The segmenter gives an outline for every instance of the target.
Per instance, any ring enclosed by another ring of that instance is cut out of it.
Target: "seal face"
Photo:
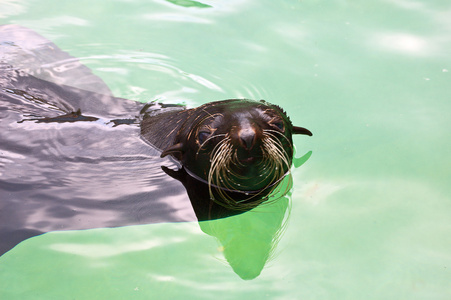
[[[292,134],[300,134],[313,135],[308,129],[293,126],[288,117],[280,107],[263,101],[233,99],[208,103],[193,109],[176,112],[173,120],[179,125],[172,144],[163,150],[161,157],[171,155],[180,161],[188,173],[198,179],[207,183],[210,190],[210,195],[213,199],[213,189],[230,205],[234,206],[236,201],[228,197],[228,192],[241,192],[249,195],[242,203],[263,191],[267,192],[289,172],[292,161],[293,153]]]

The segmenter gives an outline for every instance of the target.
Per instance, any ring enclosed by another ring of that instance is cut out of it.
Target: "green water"
[[[268,100],[285,108],[295,125],[308,127],[314,134],[313,138],[295,137],[298,156],[310,150],[314,153],[303,166],[293,171],[294,184],[289,221],[272,258],[258,278],[243,281],[223,259],[223,250],[216,240],[203,232],[198,223],[156,224],[121,228],[52,233],[27,240],[0,259],[0,299],[234,299],[451,299],[451,293],[451,133],[451,3],[447,1],[384,0],[376,1],[316,0],[292,1],[219,1],[44,1],[0,1],[0,24],[15,23],[32,28],[87,65],[110,86],[116,96],[145,101],[183,102],[193,106],[213,100],[240,97]]]

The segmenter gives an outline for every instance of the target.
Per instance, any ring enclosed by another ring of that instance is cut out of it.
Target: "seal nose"
[[[246,128],[248,129],[244,129],[240,130],[238,134],[240,143],[246,150],[250,150],[254,146],[256,138],[256,131],[250,128]]]

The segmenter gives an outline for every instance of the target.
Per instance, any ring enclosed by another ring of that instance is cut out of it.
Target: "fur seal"
[[[142,111],[141,134],[145,140],[162,151],[161,158],[170,155],[180,162],[187,173],[191,176],[207,184],[210,192],[210,198],[227,207],[238,209],[248,209],[251,202],[253,207],[257,199],[260,204],[277,184],[289,171],[292,163],[293,153],[292,134],[313,135],[308,129],[302,127],[294,126],[282,108],[263,100],[259,101],[244,99],[230,99],[207,103],[196,108],[188,109],[181,107],[166,108],[163,112],[158,112],[154,109],[148,111],[146,106]],[[237,199],[229,193],[246,195]]]
[[[51,231],[76,230],[156,223],[216,220],[198,223],[204,232],[217,238],[224,247],[224,256],[238,275],[245,280],[258,276],[285,226],[282,222],[288,208],[289,197],[264,207],[265,213],[250,214],[240,219],[226,218],[256,206],[275,185],[277,176],[268,176],[270,170],[282,162],[284,171],[292,161],[291,133],[310,134],[308,130],[292,126],[282,109],[265,102],[234,100],[215,102],[190,110],[182,107],[159,104],[149,105],[137,116],[143,105],[134,101],[114,97],[104,82],[78,61],[32,30],[15,25],[0,26],[0,174],[0,195],[5,195],[0,202],[0,256],[25,239]],[[186,166],[176,171],[161,165],[160,153],[146,144],[139,136],[140,130],[146,139],[163,151],[162,156],[169,155],[177,158]],[[260,166],[258,161],[267,166],[262,172],[269,184],[255,180],[256,184],[252,185]],[[223,166],[228,165],[234,173],[230,178]],[[212,153],[217,153],[216,160],[208,163]],[[224,177],[231,185],[227,186],[219,181]],[[175,182],[172,178],[181,182],[186,190]],[[246,241],[250,241],[252,245],[246,247]],[[211,194],[217,202],[210,200]],[[192,206],[195,215],[190,214]]]

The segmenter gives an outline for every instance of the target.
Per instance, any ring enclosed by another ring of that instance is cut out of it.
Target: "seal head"
[[[179,112],[178,122],[180,124],[172,144],[162,151],[161,157],[171,155],[180,161],[189,174],[208,184],[212,196],[214,188],[222,196],[227,197],[226,192],[242,192],[248,194],[250,199],[263,191],[268,191],[288,173],[291,166],[293,154],[292,134],[298,134],[313,135],[310,131],[301,127],[293,126],[285,112],[278,106],[262,101],[234,99],[208,103],[196,108]]]

